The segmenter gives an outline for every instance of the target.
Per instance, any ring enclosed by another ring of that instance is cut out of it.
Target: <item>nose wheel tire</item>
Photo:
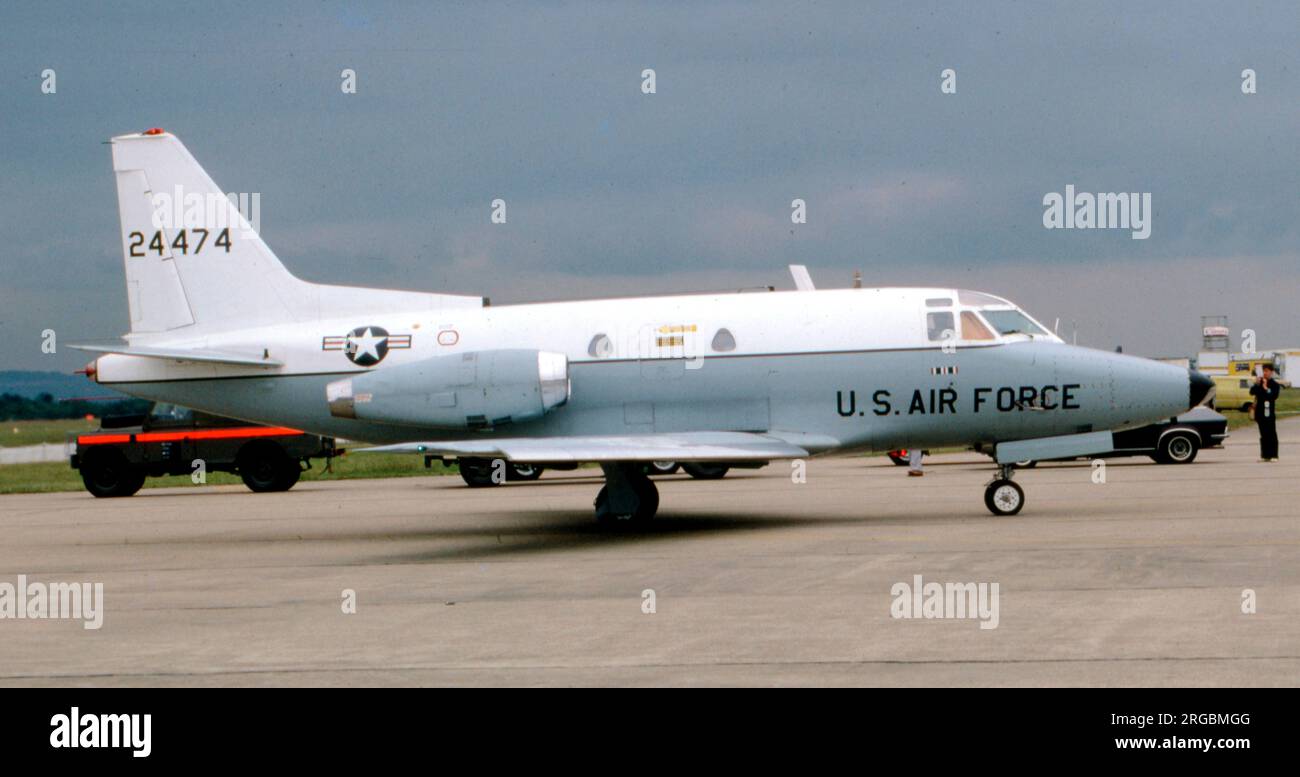
[[[986,506],[994,515],[1003,516],[1011,516],[1017,514],[1024,505],[1024,492],[1016,483],[1007,479],[998,479],[989,484],[986,489],[984,498]]]

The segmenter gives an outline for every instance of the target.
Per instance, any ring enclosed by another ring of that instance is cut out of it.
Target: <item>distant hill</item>
[[[0,394],[11,394],[26,398],[34,398],[46,392],[57,399],[112,397],[116,399],[126,398],[126,395],[99,385],[84,376],[56,372],[34,371],[0,371]]]

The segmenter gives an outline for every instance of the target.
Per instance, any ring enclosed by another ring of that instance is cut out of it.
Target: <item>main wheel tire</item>
[[[252,492],[259,493],[286,491],[296,484],[301,474],[301,469],[297,461],[289,457],[280,446],[273,443],[260,443],[247,445],[237,458],[237,468],[244,483]]]
[[[671,475],[677,472],[680,468],[680,463],[673,461],[653,461],[646,465],[647,474],[653,476],[662,476]]]
[[[683,463],[681,466],[684,471],[693,478],[705,480],[714,480],[724,478],[729,471],[729,467],[724,465],[692,462],[693,463]]]
[[[1166,435],[1160,442],[1158,451],[1160,463],[1185,464],[1195,461],[1199,448],[1199,441],[1190,434],[1181,432]]]
[[[523,464],[507,463],[507,468],[506,472],[508,481],[534,481],[540,478],[544,470],[543,467],[531,464]]]
[[[131,466],[120,452],[115,450],[104,450],[87,457],[80,463],[80,471],[83,483],[88,492],[98,498],[126,497],[135,494],[142,486],[146,477],[144,472]]]
[[[656,485],[647,478],[640,485],[637,491],[642,503],[638,508],[635,520],[642,521],[649,521],[655,517],[659,504],[659,495]]]
[[[1037,466],[1038,462],[1035,460],[1024,460],[1022,461],[1014,462],[1014,465],[1018,468],[1032,468]]]
[[[999,479],[989,484],[985,492],[984,499],[986,506],[994,515],[1003,516],[1011,516],[1017,514],[1024,505],[1024,492],[1013,480]]]
[[[597,520],[603,524],[615,526],[621,526],[646,523],[656,515],[659,502],[659,497],[657,489],[647,478],[644,485],[637,488],[638,506],[629,514],[615,514],[607,511],[608,497],[608,486],[602,486],[593,503],[596,509]]]
[[[478,458],[459,458],[457,462],[460,475],[469,487],[473,488],[490,487],[500,485],[493,476],[494,466],[494,460]]]

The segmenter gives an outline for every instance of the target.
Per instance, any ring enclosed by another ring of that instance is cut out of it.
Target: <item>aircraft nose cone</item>
[[[1195,407],[1201,404],[1209,396],[1215,385],[1212,379],[1206,375],[1198,371],[1189,369],[1189,408]]]

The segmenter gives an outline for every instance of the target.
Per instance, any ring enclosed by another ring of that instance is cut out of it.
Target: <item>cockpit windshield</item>
[[[1047,333],[1018,310],[990,310],[986,309],[980,311],[980,315],[1002,335],[1016,334],[1043,335]]]
[[[1004,299],[985,293],[966,290],[958,290],[958,295],[959,301],[962,305],[980,307],[992,305],[999,306],[1012,306],[1012,303]]]

